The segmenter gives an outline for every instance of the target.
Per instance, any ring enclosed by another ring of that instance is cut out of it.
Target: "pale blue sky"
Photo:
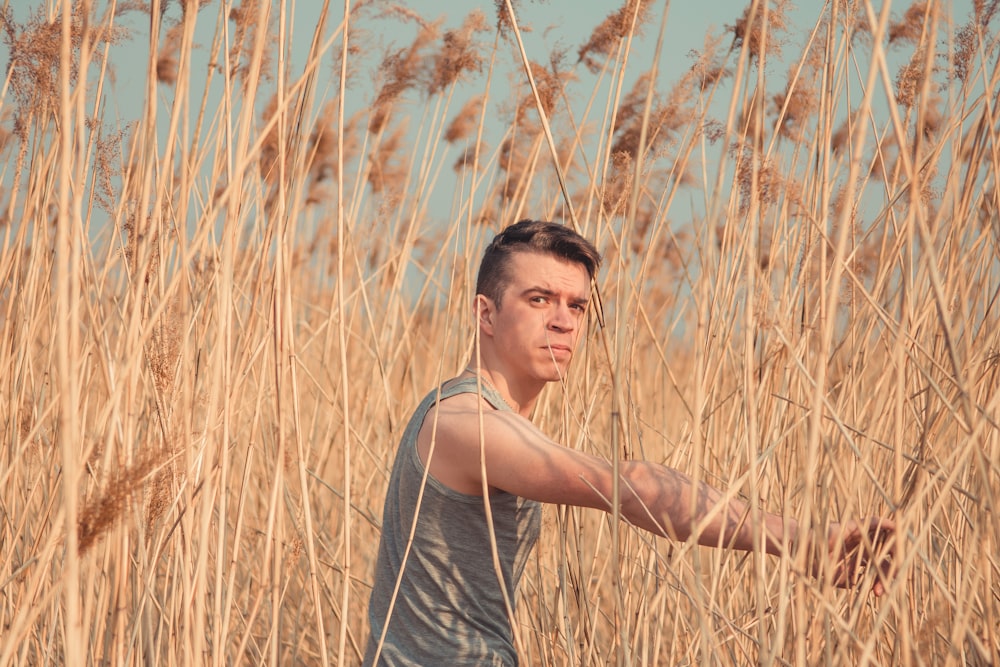
[[[722,33],[726,24],[734,24],[748,4],[748,0],[656,2],[652,4],[652,17],[635,45],[628,70],[636,75],[651,68],[660,20],[665,7],[667,12],[664,48],[659,65],[664,88],[692,64],[688,53],[702,48],[706,32]],[[590,0],[586,2],[523,0],[515,6],[520,24],[528,28],[524,35],[529,58],[546,63],[551,50],[561,48],[573,56],[600,21],[621,6],[621,1]],[[131,116],[131,103],[142,89],[148,53],[147,23],[138,15],[132,15],[124,22],[134,29],[133,40],[112,51],[112,61],[116,69],[115,96],[124,116]],[[395,18],[372,18],[370,14],[360,22],[365,31],[365,47],[370,53],[366,67],[373,73],[382,50],[407,46],[416,28]],[[465,2],[433,0],[404,0],[395,4],[408,7],[430,21],[444,16],[445,28],[457,26],[468,13],[479,6],[491,23],[496,19],[494,2]],[[287,6],[296,47],[291,67],[292,77],[300,74],[315,23],[319,2],[300,1]],[[796,49],[823,9],[823,4],[815,3],[815,9],[796,8],[792,13],[790,56]],[[203,51],[207,51],[215,27],[218,5],[213,2],[200,11],[198,39]],[[177,2],[167,5],[168,21],[180,15]],[[333,4],[334,15],[342,11],[342,4]],[[23,6],[17,13],[26,12]]]
[[[664,46],[660,61],[660,90],[667,90],[691,64],[690,51],[701,50],[707,32],[722,34],[726,25],[737,21],[750,0],[652,2],[651,18],[633,49],[628,69],[631,80],[651,68],[662,13],[667,11]],[[546,64],[551,50],[559,47],[572,57],[604,17],[620,8],[622,1],[523,0],[515,5],[520,25],[530,27],[524,36],[529,58]],[[138,120],[145,83],[148,59],[148,19],[133,11],[124,22],[134,30],[132,40],[111,50],[111,62],[116,75],[106,88],[106,125],[115,126],[116,119],[126,123]],[[369,105],[374,95],[373,82],[382,53],[391,48],[402,48],[411,42],[416,27],[397,18],[379,18],[370,10],[360,18],[366,56],[356,70],[358,75],[349,95],[349,111]],[[788,64],[798,58],[808,34],[824,11],[828,11],[826,3],[801,1],[788,15],[788,38],[783,50],[785,62],[772,63],[768,68],[776,86],[785,80]],[[295,46],[288,74],[294,79],[300,76],[320,5],[314,0],[300,0],[286,4]],[[492,24],[495,20],[495,3],[430,0],[405,0],[398,2],[428,20],[445,17],[445,29],[459,25],[469,12],[478,7]],[[208,67],[208,52],[221,8],[214,1],[199,11],[191,95],[195,103],[201,99],[201,75]],[[328,57],[317,93],[320,101],[333,98],[337,89],[336,73]],[[482,78],[468,82],[450,111],[452,115],[469,96],[482,93]],[[159,85],[160,118],[167,119],[173,95],[171,86]],[[582,66],[576,69],[581,82],[574,84],[575,103],[588,96],[588,74]],[[963,23],[970,15],[972,0],[956,1],[951,15],[956,23]],[[519,73],[520,63],[510,47],[501,47],[503,54],[499,67]],[[22,0],[13,10],[16,17],[23,20],[31,8],[44,5],[43,0]],[[176,21],[180,14],[179,2],[172,0],[166,7],[167,22]],[[899,18],[910,2],[894,2],[892,16]],[[333,3],[332,25],[336,25],[344,5]],[[496,74],[494,86],[506,85],[506,74]],[[492,96],[498,103],[509,96],[497,93]],[[0,62],[7,63],[6,50],[0,50]],[[487,144],[496,147],[496,137],[487,137]],[[271,96],[269,91],[262,94],[260,104]],[[492,34],[481,38],[492,44]],[[724,43],[727,47],[732,38],[727,34]],[[419,114],[416,103],[408,108]],[[487,112],[496,116],[496,108]]]

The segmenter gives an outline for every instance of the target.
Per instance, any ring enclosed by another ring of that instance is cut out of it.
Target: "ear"
[[[476,321],[482,335],[492,336],[495,316],[497,308],[492,299],[482,294],[477,294],[474,301],[474,312]]]

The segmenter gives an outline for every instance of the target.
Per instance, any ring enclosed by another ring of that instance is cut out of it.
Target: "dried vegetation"
[[[404,420],[424,391],[465,363],[475,256],[492,232],[521,216],[565,220],[596,241],[606,256],[587,340],[567,383],[544,394],[535,420],[556,439],[604,456],[625,454],[664,462],[815,526],[868,514],[889,514],[899,524],[899,572],[879,601],[804,575],[804,552],[773,560],[656,541],[594,512],[549,508],[541,545],[525,576],[517,618],[524,664],[1000,665],[1000,424],[1000,235],[997,1],[893,3],[890,11],[852,0],[796,9],[784,1],[751,1],[676,72],[662,69],[686,54],[653,52],[661,4],[626,0],[577,43],[543,53],[546,36],[527,32],[531,5],[499,0],[494,14],[427,18],[399,5],[365,1],[302,25],[279,4],[244,0],[216,13],[209,2],[118,3],[114,14],[82,2],[0,12],[7,70],[0,105],[0,437],[0,664],[358,664],[386,476]],[[143,46],[154,85],[117,88],[116,69]],[[412,36],[401,45],[380,38],[388,24]]]

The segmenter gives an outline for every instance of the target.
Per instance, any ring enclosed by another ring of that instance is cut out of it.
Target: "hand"
[[[842,524],[836,523],[830,526],[827,539],[828,554],[833,567],[832,582],[835,586],[842,588],[851,588],[856,586],[870,565],[877,567],[873,589],[875,595],[880,596],[884,594],[892,573],[895,544],[895,525],[891,520],[873,517],[865,519],[860,522],[851,520]]]

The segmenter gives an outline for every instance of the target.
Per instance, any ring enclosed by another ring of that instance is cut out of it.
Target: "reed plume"
[[[371,115],[368,128],[371,133],[379,133],[387,126],[394,103],[408,90],[418,88],[421,81],[427,80],[431,65],[428,52],[437,38],[441,21],[433,23],[423,22],[418,28],[417,35],[413,42],[407,47],[389,52],[384,56],[379,71],[384,80],[379,88],[371,108]]]
[[[599,71],[604,62],[622,40],[633,34],[641,34],[641,30],[650,17],[650,7],[652,3],[647,0],[627,0],[618,10],[609,14],[592,32],[588,39],[577,51],[578,62],[583,63],[590,71],[595,73]]]
[[[726,27],[733,35],[732,49],[746,48],[751,58],[758,63],[771,56],[779,57],[784,38],[783,33],[788,28],[786,16],[790,3],[786,0],[763,0],[757,3],[751,2],[745,9],[735,24]]]
[[[905,11],[900,20],[891,22],[888,29],[888,39],[890,44],[917,44],[921,42],[921,38],[926,28],[931,22],[930,12],[935,11],[936,4],[919,0],[912,3]]]
[[[134,501],[133,496],[147,480],[156,467],[164,462],[165,458],[160,452],[146,452],[130,465],[125,466],[112,477],[103,490],[95,493],[83,503],[79,515],[77,528],[79,555],[85,555],[117,522],[122,519]]]
[[[482,112],[482,108],[486,98],[482,96],[477,96],[469,99],[451,121],[445,130],[444,135],[444,140],[449,143],[453,143],[465,139],[475,127]]]
[[[475,40],[477,34],[485,32],[489,29],[484,14],[479,10],[473,10],[464,20],[459,29],[444,31],[441,48],[433,57],[427,91],[429,95],[441,93],[468,74],[481,72],[484,60],[481,48]]]

